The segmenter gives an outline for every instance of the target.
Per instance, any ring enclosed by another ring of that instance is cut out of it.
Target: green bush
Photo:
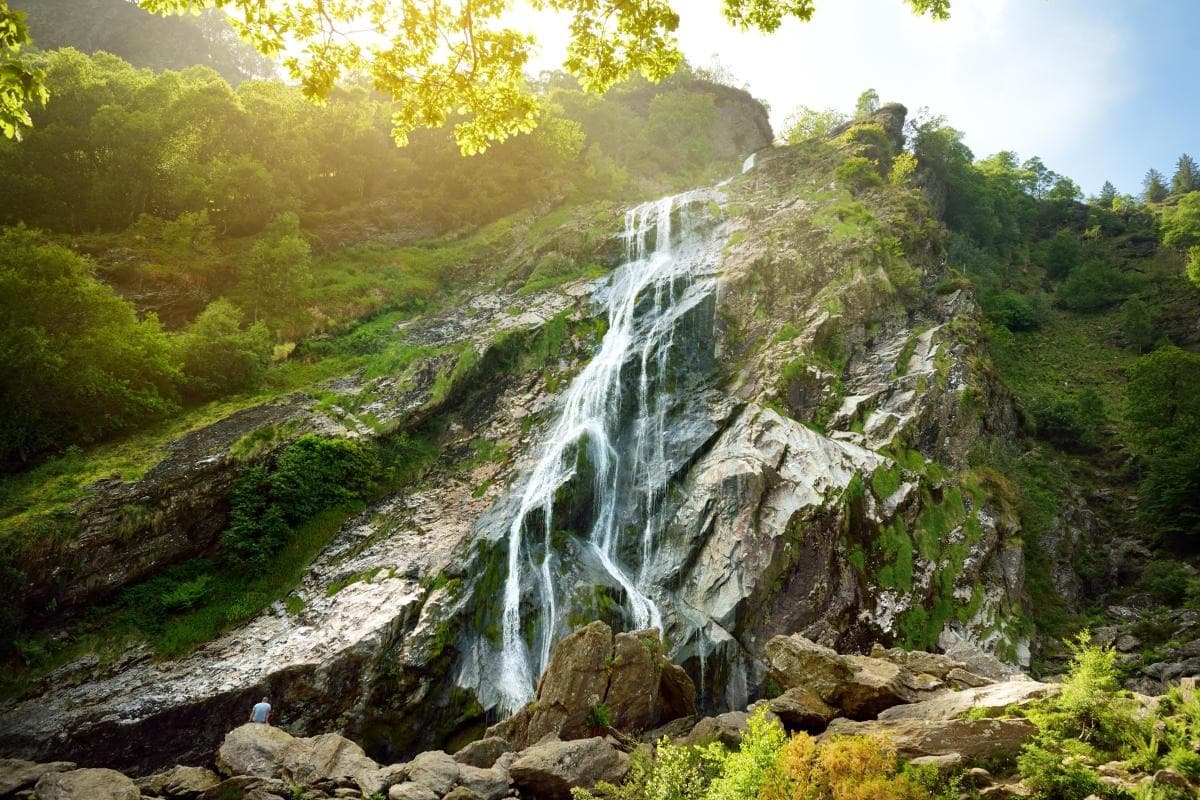
[[[1095,445],[1095,433],[1098,420],[1087,416],[1081,403],[1071,398],[1057,396],[1038,398],[1033,404],[1031,410],[1037,436],[1062,448],[1072,450],[1089,448]]]
[[[877,162],[862,156],[851,156],[836,167],[835,176],[838,182],[843,184],[855,192],[874,187],[883,186],[883,179],[879,172],[879,166]]]
[[[1083,312],[1098,311],[1120,302],[1130,290],[1130,280],[1116,268],[1100,261],[1089,261],[1074,270],[1059,286],[1055,300],[1056,304],[1066,309]]]
[[[1054,236],[1040,244],[1037,248],[1037,259],[1050,277],[1056,280],[1061,280],[1065,278],[1077,267],[1083,262],[1083,249],[1075,235],[1071,231],[1064,229],[1058,231]]]
[[[254,389],[261,383],[272,354],[272,338],[265,324],[260,321],[247,328],[242,327],[242,312],[229,301],[219,300],[208,305],[177,342],[185,380],[183,392],[188,399],[199,402],[213,399],[226,394]]]
[[[1038,330],[1041,326],[1041,319],[1029,299],[1023,295],[1011,290],[1005,290],[1000,292],[986,294],[983,299],[983,306],[990,320],[1015,332]]]
[[[1147,592],[1164,604],[1176,606],[1183,602],[1187,593],[1191,576],[1187,569],[1177,561],[1153,561],[1144,568],[1138,580],[1138,587]]]

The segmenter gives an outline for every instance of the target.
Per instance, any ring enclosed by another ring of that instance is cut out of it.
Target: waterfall
[[[634,207],[624,218],[625,263],[614,272],[603,301],[609,326],[594,357],[568,386],[557,417],[541,446],[507,530],[507,573],[504,585],[498,685],[500,708],[511,713],[533,697],[534,681],[548,662],[551,647],[566,626],[561,607],[556,564],[554,520],[556,494],[573,479],[590,479],[593,502],[590,531],[579,532],[596,580],[621,588],[623,612],[636,628],[662,627],[662,588],[654,585],[648,569],[664,521],[661,506],[671,471],[664,425],[677,396],[671,357],[677,355],[676,332],[685,317],[713,295],[720,243],[711,229],[720,216],[717,192],[701,189]],[[536,613],[522,612],[521,603],[526,594],[541,601]]]

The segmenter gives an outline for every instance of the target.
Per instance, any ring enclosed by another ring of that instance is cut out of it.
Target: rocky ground
[[[615,634],[598,621],[575,631],[557,645],[534,702],[455,752],[426,751],[403,763],[382,765],[368,757],[357,743],[333,733],[301,738],[272,725],[244,724],[228,732],[219,749],[198,766],[177,766],[148,775],[130,776],[105,768],[79,769],[71,762],[0,761],[0,797],[27,800],[234,800],[357,798],[401,800],[493,800],[510,797],[568,800],[572,788],[622,781],[635,751],[650,753],[663,740],[684,745],[718,742],[735,750],[741,742],[751,713],[763,713],[789,731],[818,735],[818,743],[832,736],[868,736],[889,742],[900,759],[958,775],[964,797],[1015,798],[1034,794],[1012,771],[1012,760],[1039,731],[1021,710],[1059,695],[1061,686],[999,669],[986,657],[969,664],[941,654],[876,647],[869,656],[837,653],[796,634],[773,638],[767,648],[770,673],[780,692],[743,710],[698,718],[695,687],[685,672],[662,656],[657,630]],[[1140,774],[1126,762],[1095,765],[1101,784],[1121,792],[1168,786],[1192,794],[1198,788],[1172,769]],[[1161,699],[1135,695],[1142,707],[1153,708]],[[1193,679],[1184,685],[1184,692],[1195,692]]]

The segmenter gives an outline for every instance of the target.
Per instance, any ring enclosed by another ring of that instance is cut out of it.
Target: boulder
[[[247,723],[229,732],[218,751],[216,762],[217,768],[222,774],[230,776],[247,775],[264,778],[278,778],[281,774],[281,755],[284,749],[296,741],[295,737],[274,726],[256,723]]]
[[[995,683],[986,686],[945,693],[934,698],[911,704],[894,706],[879,713],[879,720],[917,719],[922,720],[952,720],[970,711],[985,711],[987,716],[997,715],[1010,705],[1023,705],[1061,693],[1061,686],[1029,680],[1014,680]]]
[[[508,794],[511,784],[511,779],[508,771],[502,768],[480,768],[467,765],[463,765],[460,769],[458,780],[459,786],[468,789],[481,800],[499,800]]]
[[[420,754],[409,762],[407,772],[409,781],[426,786],[440,797],[449,791],[458,780],[460,772],[460,764],[443,751],[429,751]]]
[[[360,780],[359,787],[363,795],[370,796],[375,794],[386,795],[392,786],[408,780],[408,763],[384,766]]]
[[[483,800],[478,794],[463,786],[459,786],[447,793],[442,800]]]
[[[869,653],[870,657],[890,661],[906,668],[915,674],[928,674],[940,680],[945,680],[951,671],[957,669],[965,669],[966,664],[948,656],[920,651],[907,651],[901,648],[884,648],[876,644]]]
[[[206,790],[197,796],[197,800],[228,800],[228,798],[261,798],[277,795],[282,796],[288,793],[281,779],[261,778],[249,775],[239,775],[226,779],[217,785]]]
[[[569,800],[571,787],[593,788],[598,781],[619,782],[628,770],[629,757],[604,739],[595,738],[567,741],[550,741],[536,745],[524,751],[511,767],[510,772],[514,783],[524,795],[546,800]]]
[[[58,772],[47,772],[38,779],[34,793],[37,800],[140,800],[141,794],[137,786],[130,778],[114,770],[89,768]]]
[[[797,686],[788,689],[782,694],[769,701],[769,708],[779,718],[786,728],[793,731],[800,730],[815,733],[823,731],[830,720],[837,716],[837,711],[826,703],[812,690],[803,686]]]
[[[996,682],[994,679],[972,673],[964,669],[958,668],[954,668],[948,672],[945,678],[946,683],[953,688],[957,689],[970,688],[979,688]]]
[[[1027,740],[1037,733],[1037,728],[1024,718],[967,720],[958,719],[944,720],[907,719],[856,721],[840,718],[831,722],[822,738],[837,735],[867,735],[885,738],[894,746],[901,757],[909,760],[924,756],[937,756],[955,753],[966,759],[987,758],[1000,758],[1016,755]]]
[[[833,649],[819,645],[798,634],[790,636],[776,636],[767,643],[766,652],[771,675],[784,690],[796,687],[805,687],[822,698],[829,697],[850,675],[850,669],[840,655]]]
[[[380,765],[366,756],[361,747],[352,741],[335,733],[328,733],[309,738],[295,739],[279,751],[279,760],[282,776],[291,783],[301,785],[311,785],[323,780],[351,780],[365,791],[367,787],[375,784],[373,777],[380,769]]]
[[[706,717],[697,722],[688,735],[682,739],[682,743],[688,745],[719,741],[732,749],[740,746],[743,735],[747,732],[749,715],[745,712],[731,711],[712,717]]]
[[[34,786],[42,776],[49,773],[75,770],[77,765],[72,762],[54,762],[41,764],[20,759],[0,759],[0,797],[15,793],[19,790]]]
[[[142,794],[163,797],[187,797],[198,795],[220,783],[220,777],[210,770],[200,767],[176,766],[164,771],[135,780]]]
[[[467,744],[453,755],[454,760],[462,764],[486,769],[492,767],[501,755],[513,750],[508,741],[500,737],[490,736]]]
[[[659,707],[658,722],[663,723],[697,715],[697,693],[695,683],[683,668],[671,662],[665,657],[661,657],[658,696]]]
[[[911,764],[917,766],[932,766],[939,772],[944,773],[948,773],[957,771],[963,766],[964,760],[961,754],[954,752],[940,755],[919,756],[910,761]]]
[[[597,621],[575,631],[555,645],[548,665],[539,682],[536,704],[530,715],[528,727],[522,741],[513,740],[519,749],[552,734],[564,740],[589,736],[590,728],[587,721],[593,707],[605,702],[609,681],[609,661],[612,651],[612,632],[608,625]]]
[[[603,701],[609,710],[612,727],[623,732],[637,733],[653,727],[659,721],[660,653],[661,645],[658,629],[650,629],[618,634],[614,637],[609,680]]]
[[[439,795],[435,793],[429,788],[422,784],[411,782],[406,782],[392,785],[388,791],[387,797],[391,800],[439,800]]]

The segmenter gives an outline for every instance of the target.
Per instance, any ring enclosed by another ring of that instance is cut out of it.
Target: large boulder
[[[379,771],[380,765],[366,756],[361,747],[348,739],[332,732],[314,737],[294,740],[279,751],[279,762],[282,776],[291,783],[301,785],[311,785],[324,780],[350,780],[364,790],[375,783],[373,776]]]
[[[76,764],[72,762],[54,762],[41,764],[20,759],[0,759],[0,798],[15,793],[20,790],[34,786],[43,775],[54,772],[63,772],[76,769]]]
[[[550,736],[564,740],[583,738],[595,734],[593,711],[602,706],[607,710],[609,727],[625,733],[639,733],[676,718],[696,714],[696,688],[687,673],[662,656],[660,634],[655,628],[613,635],[607,624],[597,621],[577,630],[556,644],[549,663],[538,684],[536,699],[508,719],[488,729],[486,735],[506,740],[519,750]]]
[[[435,793],[423,784],[411,782],[405,782],[396,784],[390,787],[387,795],[390,800],[439,800],[439,795]]]
[[[612,653],[612,631],[606,624],[597,621],[577,630],[559,642],[553,650],[550,661],[539,682],[536,705],[531,713],[526,733],[518,746],[536,742],[551,734],[563,739],[580,738],[589,735],[588,718],[593,707],[603,704],[608,691],[610,660]]]
[[[279,778],[282,773],[281,757],[284,749],[296,741],[295,737],[274,726],[257,723],[247,723],[229,732],[218,751],[216,764],[219,771],[227,776],[247,775],[263,778]]]
[[[509,769],[514,783],[524,795],[546,800],[569,800],[571,787],[592,788],[599,781],[619,782],[627,773],[629,757],[603,738],[593,738],[569,741],[548,741],[525,750]]]
[[[1027,741],[1037,733],[1037,728],[1024,718],[966,720],[962,719],[939,720],[909,719],[856,721],[840,718],[831,722],[822,738],[839,735],[868,735],[887,739],[896,749],[899,756],[907,760],[927,756],[938,756],[956,753],[967,759],[980,758],[1001,758],[1016,755]]]
[[[818,696],[814,691],[804,686],[794,686],[768,702],[769,708],[790,731],[801,730],[808,732],[819,732],[824,730],[830,720],[837,716],[837,711]]]
[[[512,752],[512,747],[505,739],[493,736],[477,740],[468,744],[453,754],[453,759],[461,764],[486,769],[492,767],[503,753]]]
[[[220,777],[210,770],[200,767],[176,766],[164,771],[137,779],[136,783],[142,794],[161,797],[189,797],[198,795],[220,783]]]
[[[653,727],[659,720],[658,700],[661,676],[660,657],[661,642],[658,629],[650,629],[618,634],[614,638],[609,681],[603,701],[609,710],[612,727],[624,732],[640,732]]]
[[[887,709],[879,714],[879,720],[915,719],[920,720],[951,720],[960,717],[968,711],[984,716],[999,716],[1004,709],[1014,705],[1020,706],[1061,693],[1061,686],[1029,680],[1012,680],[942,694],[934,698],[916,703],[896,706]]]
[[[507,796],[511,785],[511,778],[507,770],[499,767],[481,768],[465,765],[460,768],[458,780],[460,788],[465,787],[482,800],[498,800]]]
[[[748,730],[748,713],[740,711],[731,711],[712,717],[700,719],[687,735],[681,740],[683,744],[690,745],[706,744],[710,742],[719,742],[730,748],[736,748],[740,746],[743,736]]]
[[[37,781],[34,794],[37,800],[140,800],[141,794],[136,784],[126,776],[111,769],[78,769],[64,772],[48,772]]]
[[[440,797],[449,791],[459,779],[461,765],[449,755],[442,751],[428,751],[418,755],[409,762],[407,772],[408,780],[426,786]]]
[[[797,635],[775,637],[767,643],[767,654],[771,675],[786,690],[800,687],[852,719],[871,719],[885,709],[900,704],[918,702],[944,690],[944,685],[933,675],[926,673],[917,674],[897,661],[857,655],[843,655]]]

